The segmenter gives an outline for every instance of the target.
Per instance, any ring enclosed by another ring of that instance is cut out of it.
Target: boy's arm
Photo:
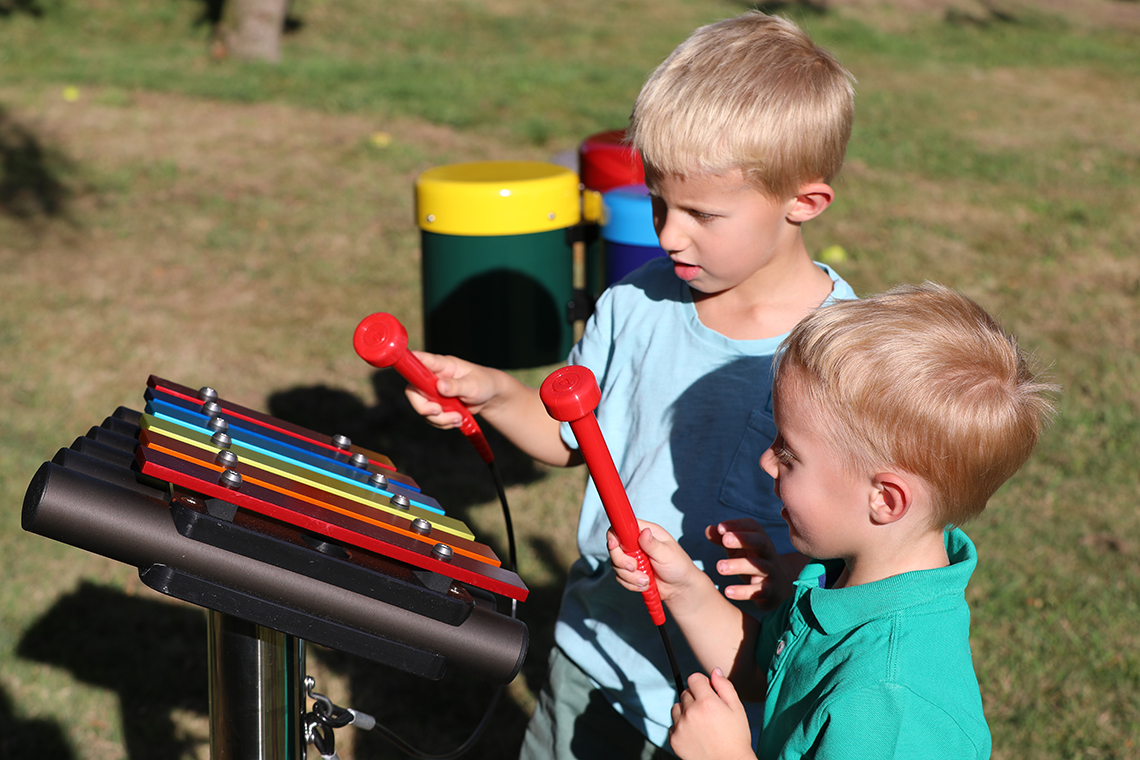
[[[441,396],[456,398],[498,431],[522,451],[538,461],[554,466],[572,466],[582,463],[580,452],[565,445],[560,434],[560,423],[550,417],[540,399],[538,389],[526,385],[504,371],[479,365],[454,357],[415,351],[415,355],[438,378],[437,391]],[[405,393],[416,412],[424,416],[430,424],[445,429],[457,427],[461,421],[459,414],[446,412],[439,405],[409,385]]]
[[[759,625],[756,619],[744,613],[720,594],[710,578],[696,566],[675,540],[661,526],[640,520],[639,546],[650,559],[661,598],[703,668],[708,671],[718,668],[727,673],[744,700],[762,701],[765,695],[766,672],[755,663],[754,652]],[[646,575],[638,571],[634,559],[622,551],[615,535],[610,531],[607,538],[611,559],[619,582],[630,591],[644,592],[648,581]]]

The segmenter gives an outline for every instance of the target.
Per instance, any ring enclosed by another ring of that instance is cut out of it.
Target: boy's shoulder
[[[849,283],[836,271],[826,264],[817,261],[813,263],[824,271],[832,281],[833,288],[831,294],[825,303],[830,303],[841,300],[853,300],[858,298],[857,294]]]

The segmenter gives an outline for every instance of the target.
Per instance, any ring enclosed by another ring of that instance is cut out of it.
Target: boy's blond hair
[[[1054,410],[1051,397],[1057,387],[1040,380],[1016,342],[991,316],[969,298],[929,282],[922,286],[902,286],[872,298],[839,302],[817,309],[794,328],[782,345],[773,388],[777,397],[790,389],[812,413],[840,458],[853,472],[868,474],[894,466],[921,478],[931,487],[934,497],[934,527],[961,524],[980,513],[995,490],[1025,463]]]
[[[853,119],[853,78],[830,53],[816,46],[798,26],[785,19],[754,12],[699,28],[652,73],[635,102],[628,134],[645,163],[648,184],[660,176],[684,176],[695,172],[719,174],[738,169],[755,188],[775,199],[791,198],[808,182],[832,182],[842,166]]]

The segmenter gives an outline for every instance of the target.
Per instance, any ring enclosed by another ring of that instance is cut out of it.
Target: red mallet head
[[[600,402],[601,394],[593,373],[585,366],[571,365],[556,370],[547,377],[540,387],[540,397],[551,417],[561,422],[573,422],[583,418],[592,413]]]
[[[397,318],[390,314],[381,312],[367,316],[359,324],[354,332],[353,343],[355,350],[362,359],[371,365],[380,368],[393,366],[407,352],[408,342],[407,331]]]

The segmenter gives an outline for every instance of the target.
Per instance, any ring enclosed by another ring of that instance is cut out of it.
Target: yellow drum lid
[[[424,171],[416,181],[416,213],[418,226],[425,231],[454,235],[483,236],[527,234],[562,229],[578,223],[580,218],[579,178],[573,171],[558,165],[534,161],[485,161],[445,165]]]

